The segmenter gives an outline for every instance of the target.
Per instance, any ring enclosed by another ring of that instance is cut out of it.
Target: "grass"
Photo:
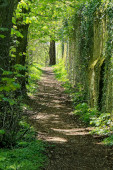
[[[38,170],[45,166],[47,162],[47,158],[45,153],[47,145],[46,147],[46,145],[43,141],[39,140],[36,139],[36,133],[33,127],[24,120],[22,121],[20,121],[21,130],[18,132],[17,137],[16,143],[13,147],[9,148],[1,148],[0,151],[0,170]]]
[[[36,139],[35,141],[29,142],[21,142],[17,144],[19,145],[12,149],[0,149],[0,170],[38,170],[43,167],[46,161],[46,156],[44,155],[45,147],[44,143],[41,141],[37,141]]]
[[[42,74],[41,65],[35,63],[29,66],[29,73],[28,82],[27,86],[28,94],[31,95],[37,91],[38,85],[37,83],[40,79]]]
[[[65,84],[70,80],[67,78],[67,74],[68,75],[66,70],[65,69],[65,65],[63,60],[58,63],[60,64],[56,64],[54,67],[54,69],[55,75],[58,80],[59,81],[63,82]]]

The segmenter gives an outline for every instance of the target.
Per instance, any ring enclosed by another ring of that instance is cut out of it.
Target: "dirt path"
[[[74,116],[72,112],[73,112],[71,104],[68,95],[64,94],[63,89],[55,78],[52,69],[48,67],[44,69],[44,73],[41,82],[39,82],[39,87],[40,91],[32,98],[30,104],[34,111],[30,111],[31,119],[33,124],[37,130],[38,134],[38,138],[48,142],[50,144],[54,144],[55,146],[49,150],[48,155],[50,161],[48,165],[44,170],[113,170],[113,148],[104,146],[105,145],[100,144],[100,139],[93,136],[89,134],[89,129],[82,125],[76,116]]]

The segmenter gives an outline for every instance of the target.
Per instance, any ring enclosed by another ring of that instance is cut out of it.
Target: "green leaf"
[[[26,66],[24,66],[20,64],[16,64],[14,67],[17,71],[26,70]]]
[[[11,30],[11,35],[17,35],[15,36],[23,38],[23,36],[19,31],[14,29],[13,27]]]
[[[6,37],[7,36],[5,36],[1,34],[0,33],[0,38],[2,38],[2,39]]]
[[[6,97],[2,99],[5,101],[6,101],[11,105],[17,104],[16,103],[16,101],[12,99],[6,98]]]
[[[3,134],[1,135],[5,134],[5,130],[3,129],[1,129],[0,132],[0,134]]]
[[[0,30],[1,31],[8,31],[10,29],[1,27]]]
[[[14,73],[10,71],[5,71],[4,70],[3,75],[12,75]]]

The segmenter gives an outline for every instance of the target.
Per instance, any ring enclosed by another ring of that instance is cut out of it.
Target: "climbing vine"
[[[72,17],[65,20],[64,28],[68,33],[70,38],[67,39],[67,44],[69,44],[66,50],[68,53],[66,59],[66,68],[68,72],[69,76],[71,74],[70,81],[77,86],[77,83],[82,85],[86,94],[86,98],[89,105],[99,107],[97,108],[102,109],[102,102],[106,101],[102,98],[105,93],[106,96],[106,92],[104,92],[104,88],[106,91],[106,83],[105,82],[109,81],[109,78],[103,76],[108,75],[108,74],[104,72],[109,72],[111,76],[112,73],[110,64],[111,64],[112,52],[112,24],[113,26],[112,19],[112,3],[109,1],[99,1],[93,0],[91,1],[84,1],[86,2],[80,4],[77,10],[75,7],[75,12],[72,11]],[[108,109],[104,107],[104,111],[108,111],[109,110],[111,111],[109,106],[108,105]],[[108,99],[105,96],[106,100]],[[105,62],[105,67],[104,65]],[[111,84],[110,87],[112,86]],[[108,96],[110,95],[109,93]]]

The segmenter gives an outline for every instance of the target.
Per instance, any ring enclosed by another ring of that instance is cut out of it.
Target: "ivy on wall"
[[[94,0],[90,1],[86,1],[73,11],[71,17],[66,18],[64,24],[64,32],[69,35],[67,39],[65,35],[64,40],[67,44],[64,49],[66,56],[65,58],[66,68],[68,72],[70,82],[72,82],[74,86],[78,87],[81,83],[84,90],[84,94],[88,104],[92,107],[96,107],[100,110],[110,112],[112,112],[112,103],[113,99],[112,92],[112,79],[113,71],[112,67],[113,55],[112,56],[113,50],[113,36],[112,38],[113,32],[113,12],[112,14],[113,4],[109,1]]]

